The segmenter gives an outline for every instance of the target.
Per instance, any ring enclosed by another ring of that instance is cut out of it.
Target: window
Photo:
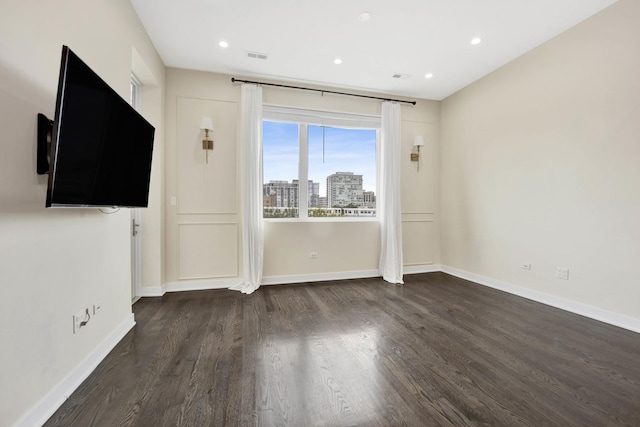
[[[299,218],[298,164],[299,160],[299,125],[295,123],[284,123],[263,121],[263,218]]]
[[[263,218],[371,218],[376,216],[376,150],[380,117],[314,111],[265,106],[263,125]]]

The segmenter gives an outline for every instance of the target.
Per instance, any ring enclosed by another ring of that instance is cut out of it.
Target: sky
[[[357,175],[363,175],[363,189],[369,191],[376,191],[376,130],[347,129],[324,127],[324,161],[323,157],[323,130],[321,126],[309,125],[309,179],[320,184],[320,196],[326,197],[326,177],[336,172],[352,172]],[[294,123],[286,123],[263,121],[263,153],[264,183],[274,180],[291,181],[298,178],[298,125]]]

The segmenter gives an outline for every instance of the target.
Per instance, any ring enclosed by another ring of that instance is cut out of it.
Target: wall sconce
[[[213,125],[213,121],[211,117],[203,117],[201,122],[200,129],[205,131],[205,137],[202,143],[202,149],[205,150],[206,163],[208,164],[208,150],[213,150],[214,141],[209,139],[209,131],[213,132],[214,128]]]
[[[419,156],[420,151],[420,147],[422,147],[425,145],[424,142],[423,137],[419,135],[420,136],[416,136],[413,145],[416,151],[411,153],[411,161],[415,161],[418,162],[418,171],[419,173],[419,168],[420,162],[419,163],[420,154]]]

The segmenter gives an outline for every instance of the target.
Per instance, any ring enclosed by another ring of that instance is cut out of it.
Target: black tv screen
[[[46,207],[147,207],[148,201],[152,154],[155,129],[126,101],[121,97],[67,47],[63,45],[62,56],[50,155],[49,175]]]

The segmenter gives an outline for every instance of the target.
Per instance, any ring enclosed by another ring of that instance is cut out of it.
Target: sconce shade
[[[213,121],[211,117],[203,117],[201,122],[200,129],[203,130],[208,130],[212,131],[214,130]]]
[[[425,145],[424,142],[423,137],[419,135],[420,136],[416,136],[414,142],[413,146],[416,147],[421,147]]]

